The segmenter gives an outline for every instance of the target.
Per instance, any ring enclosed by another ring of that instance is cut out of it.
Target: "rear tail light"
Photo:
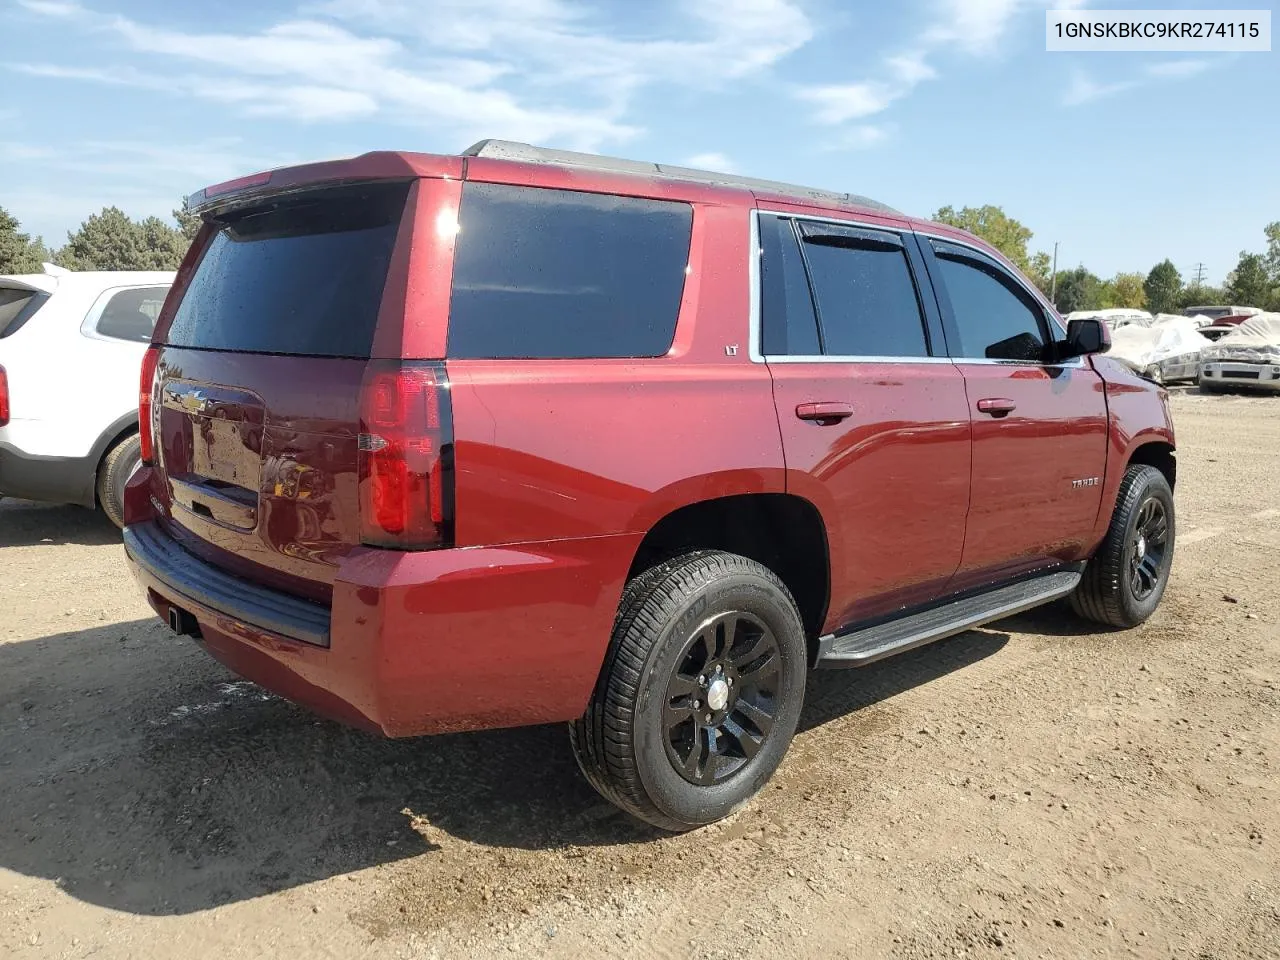
[[[0,427],[7,425],[10,418],[10,404],[7,374],[4,367],[0,366]]]
[[[141,366],[139,388],[139,431],[142,463],[152,464],[153,456],[153,440],[154,428],[153,405],[154,389],[160,349],[157,345],[151,345],[145,352]]]
[[[447,376],[443,364],[372,360],[366,369],[362,386],[359,446],[359,480],[362,542],[369,545],[406,549],[451,546],[453,541],[452,413]]]

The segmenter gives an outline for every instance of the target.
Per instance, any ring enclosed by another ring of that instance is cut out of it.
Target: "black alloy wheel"
[[[1152,595],[1160,583],[1168,544],[1169,522],[1163,503],[1157,497],[1149,497],[1141,506],[1131,543],[1129,559],[1129,577],[1130,587],[1136,600],[1143,601]]]
[[[772,730],[777,712],[780,657],[777,640],[767,625],[747,611],[732,611],[714,616],[702,623],[682,650],[678,666],[667,685],[664,718],[667,754],[677,771],[692,784],[707,785],[720,783],[731,777],[759,753]]]

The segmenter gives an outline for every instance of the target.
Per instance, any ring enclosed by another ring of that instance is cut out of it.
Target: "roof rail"
[[[461,156],[485,158],[577,167],[742,188],[753,191],[818,202],[851,204],[884,213],[901,216],[900,212],[882,203],[860,195],[817,189],[798,185],[662,164],[538,147],[519,142],[491,139],[485,139],[462,151]]]

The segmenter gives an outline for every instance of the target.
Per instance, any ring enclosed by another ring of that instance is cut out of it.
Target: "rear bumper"
[[[1226,386],[1261,389],[1275,391],[1280,391],[1280,365],[1234,361],[1208,361],[1201,364],[1200,371],[1200,379]]]
[[[0,439],[0,495],[52,503],[69,503],[92,508],[96,501],[94,489],[97,460],[92,457],[50,457],[30,455]]]
[[[233,577],[181,549],[151,520],[126,527],[126,554],[151,605],[166,622],[173,606],[193,616],[206,650],[241,676],[329,717],[394,737],[569,720],[581,716],[598,676],[626,574],[641,534],[483,548],[469,548],[409,553],[356,547],[340,564],[329,609]],[[327,616],[327,647],[316,641]]]

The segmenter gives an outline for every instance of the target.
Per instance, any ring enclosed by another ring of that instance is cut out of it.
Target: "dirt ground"
[[[768,791],[730,822],[681,837],[658,836],[601,802],[577,773],[562,726],[390,743],[316,719],[236,678],[154,620],[124,566],[118,536],[103,519],[78,509],[0,502],[0,957],[110,958],[624,956],[723,958],[758,956],[1280,957],[1280,398],[1177,393],[1173,402],[1179,435],[1178,544],[1171,588],[1153,620],[1133,632],[1095,632],[1058,606],[1003,622],[859,671],[822,673],[813,680],[800,735]]]

